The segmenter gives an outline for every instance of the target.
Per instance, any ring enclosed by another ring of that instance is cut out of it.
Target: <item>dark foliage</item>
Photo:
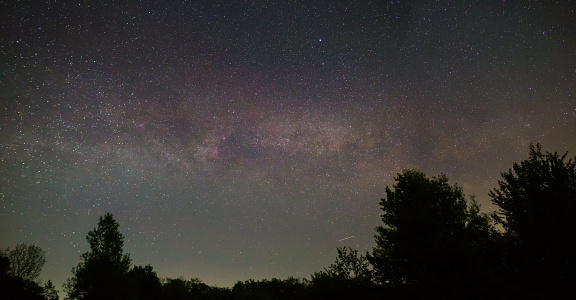
[[[536,285],[549,284],[555,289],[558,285],[573,286],[576,282],[576,161],[567,158],[568,153],[561,155],[557,153],[542,153],[541,146],[537,145],[530,145],[529,158],[519,163],[514,163],[513,168],[502,174],[502,179],[498,183],[498,188],[492,190],[489,195],[499,208],[493,215],[497,223],[501,224],[505,230],[501,246],[503,254],[503,262],[507,271],[519,281],[532,282]]]
[[[45,252],[39,247],[34,245],[18,244],[15,248],[11,250],[8,248],[4,251],[6,256],[10,260],[9,274],[14,277],[19,277],[26,280],[32,281],[36,281],[38,278],[45,262]]]
[[[355,294],[360,291],[372,288],[375,284],[372,280],[372,274],[370,264],[365,255],[359,255],[357,250],[347,247],[339,247],[337,250],[337,256],[334,262],[327,268],[322,271],[313,273],[308,288],[311,294],[316,297],[332,295]]]
[[[119,225],[109,213],[101,217],[97,227],[86,236],[91,250],[81,256],[81,262],[73,270],[74,276],[64,285],[70,299],[186,300],[203,299],[255,300],[312,299],[457,299],[563,298],[576,296],[576,161],[555,153],[542,153],[540,145],[531,146],[528,159],[502,174],[503,178],[489,194],[493,203],[500,208],[492,216],[502,227],[502,232],[496,230],[489,215],[482,212],[472,196],[468,201],[459,185],[449,185],[445,175],[429,178],[422,172],[408,169],[397,175],[393,189],[386,187],[386,197],[380,201],[384,226],[377,227],[376,246],[371,254],[360,255],[357,250],[345,247],[338,248],[335,262],[323,270],[312,274],[310,280],[294,278],[238,281],[232,289],[209,286],[199,279],[167,278],[160,280],[151,265],[131,267],[130,257],[123,253],[123,237],[119,230]],[[43,252],[38,248],[27,248],[17,245],[18,263],[13,264],[6,254],[11,251],[0,252],[0,299],[59,299],[51,280],[43,288],[28,278],[37,278],[43,263]],[[22,263],[27,261],[37,262],[32,264]]]
[[[476,204],[468,205],[461,188],[457,186],[449,186],[447,177],[441,176],[430,179],[421,171],[407,170],[397,175],[394,190],[386,187],[386,198],[381,200],[382,218],[385,225],[377,228],[376,241],[377,245],[369,259],[374,267],[375,279],[382,284],[404,284],[416,286],[429,286],[437,288],[447,287],[470,278],[484,262],[479,261],[485,249],[485,243],[490,239],[491,227],[489,217],[480,213]]]
[[[168,300],[200,299],[206,299],[208,291],[210,287],[202,282],[200,279],[195,278],[190,280],[186,280],[182,278],[177,278],[173,279],[169,278],[165,280],[162,291],[162,298]]]
[[[123,236],[119,230],[119,224],[114,220],[113,215],[109,213],[99,219],[98,226],[94,230],[89,232],[87,236],[87,240],[90,246],[90,251],[82,254],[80,264],[72,270],[74,276],[68,279],[65,285],[65,289],[70,299],[82,299],[86,300],[95,299],[125,299],[129,297],[128,284],[128,273],[131,262],[129,255],[123,253]]]
[[[179,277],[181,278],[169,278],[165,279],[162,288],[162,294],[161,299],[170,300],[182,300],[187,299],[191,300],[204,299],[232,299],[230,289],[226,288],[212,287],[204,283],[199,278],[193,278],[189,280]]]
[[[45,299],[43,294],[44,290],[34,281],[17,276],[12,275],[10,271],[10,259],[0,252],[0,299],[27,300],[41,300]]]
[[[291,277],[285,280],[282,280],[274,278],[270,280],[265,279],[260,281],[250,280],[242,282],[240,281],[235,284],[232,290],[233,299],[246,299],[263,300],[274,299],[278,300],[287,299],[306,299],[306,293],[305,284],[297,278]]]
[[[148,300],[152,300],[161,299],[162,285],[160,280],[157,275],[153,270],[152,266],[148,265],[144,266],[134,266],[128,273],[128,280],[130,295],[129,299]]]
[[[43,293],[45,299],[48,300],[59,300],[59,297],[58,292],[55,287],[51,281],[52,280],[48,280],[43,289],[44,290]]]

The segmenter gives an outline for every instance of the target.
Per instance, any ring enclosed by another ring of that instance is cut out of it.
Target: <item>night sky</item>
[[[576,152],[576,4],[572,1],[78,1],[1,1],[0,10],[0,248],[13,247],[18,243],[36,244],[46,251],[47,262],[41,277],[61,286],[88,247],[85,237],[105,212],[113,213],[125,238],[125,250],[137,265],[151,264],[161,277],[198,277],[209,285],[231,286],[238,280],[311,276],[334,261],[337,246],[349,246],[362,252],[374,247],[374,227],[381,225],[379,203],[385,188],[402,169],[416,168],[431,176],[444,173],[468,195],[476,195],[484,211],[493,210],[487,192],[495,187],[501,173],[528,156],[528,144],[541,142],[545,151]]]

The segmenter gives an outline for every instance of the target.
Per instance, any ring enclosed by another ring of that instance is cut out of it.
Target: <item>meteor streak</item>
[[[337,241],[339,241],[339,242],[352,238],[356,237],[354,236],[348,236],[350,237],[343,238]]]

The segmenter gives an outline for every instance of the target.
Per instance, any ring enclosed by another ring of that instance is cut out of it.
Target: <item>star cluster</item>
[[[306,277],[328,265],[334,259],[336,247],[346,245],[365,251],[373,246],[373,228],[380,224],[378,201],[396,173],[406,168],[418,168],[430,176],[443,173],[479,200],[484,211],[491,210],[487,192],[496,185],[499,174],[526,157],[529,143],[541,142],[547,151],[576,151],[576,6],[570,1],[531,1],[519,3],[492,0],[474,3],[442,1],[170,1],[165,2],[7,1],[1,4],[0,145],[0,246],[4,248],[21,242],[37,244],[48,253],[43,278],[62,284],[87,247],[84,237],[104,212],[112,212],[121,225],[126,248],[136,264],[151,264],[161,276],[198,277],[210,284],[230,286],[238,280],[293,276]]]

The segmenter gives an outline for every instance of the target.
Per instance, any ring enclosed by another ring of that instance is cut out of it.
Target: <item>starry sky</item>
[[[484,211],[493,210],[487,193],[511,164],[527,158],[529,143],[541,142],[545,151],[576,152],[576,9],[574,1],[261,1],[45,1],[1,1],[0,12],[0,248],[13,247],[18,243],[36,244],[46,251],[47,261],[41,277],[60,287],[88,247],[85,238],[105,212],[113,213],[125,238],[125,251],[131,254],[134,265],[151,264],[161,277],[198,277],[210,285],[232,286],[237,280],[304,277],[329,265],[336,257],[336,247],[349,246],[363,252],[374,247],[374,227],[381,225],[378,202],[395,174],[406,168],[417,168],[430,176],[444,173],[468,195],[475,194]]]

